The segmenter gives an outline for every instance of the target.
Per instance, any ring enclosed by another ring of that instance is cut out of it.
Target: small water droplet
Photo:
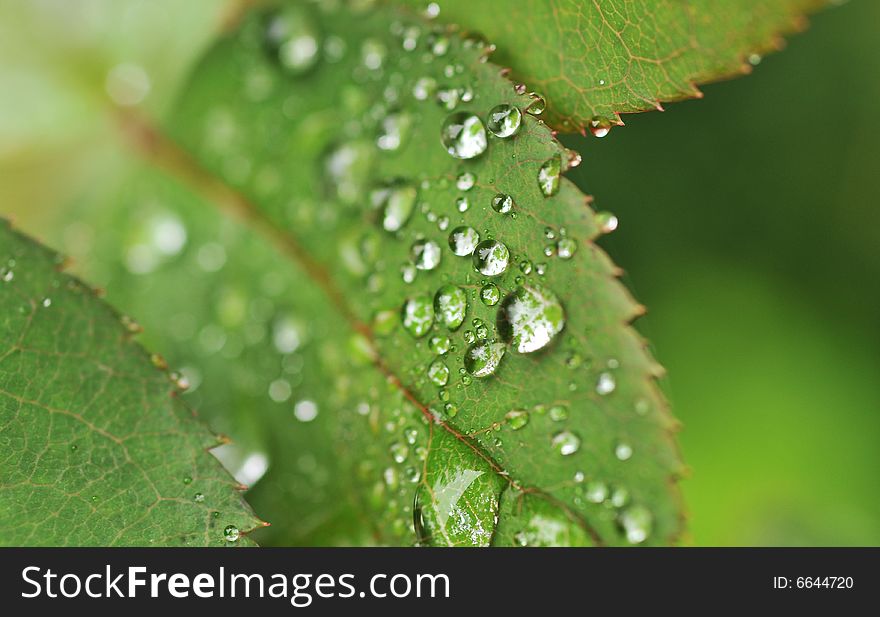
[[[467,297],[464,290],[454,285],[449,284],[443,286],[436,292],[433,305],[432,314],[432,319],[435,311],[445,326],[451,330],[455,330],[459,328],[464,321],[467,309]]]
[[[388,115],[382,120],[380,132],[376,142],[379,149],[386,151],[396,151],[405,143],[411,131],[413,123],[413,116],[404,112],[396,112]]]
[[[527,411],[519,410],[514,410],[507,413],[505,417],[511,429],[518,430],[527,425],[529,421],[529,415]]]
[[[444,408],[445,414],[450,418],[454,418],[458,412],[458,408],[455,404],[451,403],[445,403]]]
[[[625,443],[619,443],[615,448],[614,452],[617,459],[621,461],[625,461],[630,459],[632,455],[632,447]]]
[[[198,492],[194,494],[194,501],[197,503],[203,503],[205,499],[204,493]]]
[[[414,84],[412,93],[414,98],[421,101],[426,100],[435,94],[437,90],[437,84],[436,80],[430,77],[420,77]]]
[[[555,405],[550,407],[547,413],[550,419],[554,421],[559,422],[563,421],[567,419],[569,415],[567,406],[562,405]]]
[[[519,286],[505,298],[498,312],[496,324],[502,339],[512,344],[518,353],[530,353],[546,347],[565,326],[565,314],[561,304],[553,292],[541,286]]]
[[[494,306],[500,301],[501,295],[500,289],[493,282],[482,286],[480,293],[480,297],[483,303],[488,306]]]
[[[472,159],[482,154],[487,149],[487,138],[485,129],[482,122],[478,116],[465,112],[457,112],[448,116],[441,127],[441,143],[451,156],[460,159]]]
[[[434,353],[440,355],[444,355],[449,352],[451,345],[451,339],[447,336],[441,336],[433,336],[429,341],[429,349]]]
[[[652,516],[650,512],[646,507],[639,505],[634,505],[621,512],[618,521],[624,532],[628,541],[632,544],[639,544],[645,541],[649,537],[652,527]]]
[[[604,372],[599,375],[596,386],[596,393],[603,396],[613,393],[616,388],[616,381],[612,373]]]
[[[269,51],[287,73],[297,76],[304,74],[317,64],[321,45],[319,32],[310,13],[303,6],[289,6],[276,12],[269,17],[265,35],[266,45]]]
[[[531,115],[536,116],[541,115],[546,108],[546,101],[543,96],[534,92],[528,93],[532,100],[525,109],[525,112]]]
[[[395,442],[390,445],[389,450],[393,460],[398,464],[402,464],[407,458],[410,450],[406,444],[399,442]]]
[[[595,116],[590,120],[588,128],[593,136],[599,138],[607,136],[612,127],[612,123],[609,119],[598,116]]]
[[[519,268],[522,273],[527,275],[532,272],[533,265],[530,260],[524,260],[519,263]]]
[[[375,39],[366,39],[361,46],[361,59],[364,66],[371,71],[376,71],[382,68],[388,53],[385,45],[382,41]]]
[[[469,200],[465,197],[458,197],[455,202],[457,210],[462,213],[466,212],[469,208]]]
[[[560,259],[566,260],[571,258],[577,250],[578,246],[577,241],[572,238],[565,237],[560,239],[557,243],[556,248],[556,253]]]
[[[479,234],[474,228],[466,226],[461,226],[456,228],[450,233],[448,243],[454,255],[464,257],[472,255],[480,240]]]
[[[489,239],[479,243],[475,248],[473,255],[473,264],[476,271],[487,276],[497,276],[502,274],[508,267],[510,255],[507,246],[501,242],[493,239]]]
[[[468,373],[479,378],[486,377],[494,373],[498,367],[506,351],[506,347],[502,343],[491,341],[483,341],[473,344],[466,352],[464,358],[464,366]]]
[[[42,300],[41,304],[44,308],[48,308],[52,305],[52,301],[51,298],[47,297]]]
[[[433,240],[420,239],[414,242],[411,247],[411,257],[416,268],[420,270],[433,270],[438,266],[441,260],[441,250],[439,245]]]
[[[546,197],[553,196],[558,192],[560,184],[561,165],[560,158],[557,154],[549,159],[540,167],[537,178],[539,187],[542,193]]]
[[[606,484],[600,481],[590,481],[586,488],[586,497],[588,501],[598,504],[604,502],[608,495],[608,488]]]
[[[434,385],[441,386],[445,386],[448,382],[450,371],[444,362],[438,358],[429,365],[427,373],[429,379]]]
[[[474,186],[476,179],[475,174],[468,172],[463,172],[457,177],[456,182],[456,186],[459,190],[464,191],[468,191]]]
[[[514,202],[511,196],[503,193],[498,193],[493,197],[492,204],[493,210],[504,215],[510,213],[514,206]]]
[[[375,190],[371,195],[371,200],[374,205],[383,209],[383,215],[382,226],[386,231],[393,232],[400,230],[409,220],[414,210],[418,195],[417,190],[414,186],[403,183],[395,183],[380,189]]]
[[[229,525],[224,528],[224,539],[228,542],[233,543],[238,541],[240,537],[240,531],[235,525]]]
[[[313,400],[301,400],[294,405],[294,417],[301,422],[311,422],[318,416],[318,406]]]
[[[507,138],[516,134],[521,126],[521,113],[518,108],[507,104],[500,104],[491,109],[487,117],[487,127],[492,134],[500,138]]]
[[[434,307],[429,297],[425,295],[422,295],[407,299],[402,308],[402,323],[405,329],[413,336],[417,338],[421,337],[427,334],[433,324],[434,318]]]
[[[617,217],[613,214],[609,212],[598,212],[595,216],[595,220],[600,232],[604,234],[610,233],[617,229],[619,222]]]
[[[565,430],[553,434],[551,443],[552,447],[560,454],[564,456],[572,455],[578,451],[581,442],[579,437],[571,431]]]

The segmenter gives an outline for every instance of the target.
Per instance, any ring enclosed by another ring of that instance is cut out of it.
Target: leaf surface
[[[514,77],[546,97],[548,104],[548,123],[564,131],[596,129],[603,132],[619,119],[618,114],[658,109],[661,103],[701,96],[696,84],[710,82],[748,72],[761,55],[781,47],[781,36],[804,28],[804,14],[827,4],[826,0],[659,0],[647,2],[628,0],[525,0],[514,2],[475,2],[467,0],[439,0],[439,20],[481,34],[498,47],[496,62],[512,69]],[[419,0],[404,0],[419,11],[427,5]]]
[[[144,170],[106,207],[96,225],[129,230],[124,237],[101,233],[98,241],[111,295],[125,307],[135,307],[174,362],[198,369],[206,412],[229,418],[229,431],[268,457],[268,469],[248,498],[272,524],[269,543],[426,543],[459,545],[668,543],[680,533],[681,511],[675,480],[682,469],[670,433],[674,425],[653,381],[659,370],[628,323],[642,311],[619,284],[607,258],[592,242],[602,228],[580,190],[556,173],[577,162],[538,118],[523,113],[517,134],[503,138],[484,132],[491,109],[504,104],[522,112],[531,102],[487,60],[481,44],[433,28],[405,13],[386,8],[365,12],[297,6],[282,13],[256,13],[216,44],[199,65],[163,133],[128,116],[128,128],[161,171]],[[187,240],[164,254],[155,220],[174,220]],[[505,245],[495,249],[474,260],[474,235]],[[443,127],[462,127],[465,141],[442,143]]]
[[[132,341],[135,326],[115,313],[78,280],[60,272],[61,262],[53,253],[15,232],[3,220],[0,224],[0,316],[0,531],[3,545],[158,545],[223,546],[229,537],[249,531],[261,523],[242,499],[238,487],[207,450],[219,444],[182,403],[167,373],[157,368],[163,362]],[[239,544],[251,543],[242,535]]]

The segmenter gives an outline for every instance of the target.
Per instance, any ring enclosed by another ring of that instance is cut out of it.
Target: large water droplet
[[[411,249],[411,257],[417,269],[422,270],[433,270],[439,265],[441,258],[441,250],[439,245],[432,240],[420,239],[413,243]]]
[[[442,286],[435,295],[433,309],[447,328],[451,330],[455,330],[460,327],[464,320],[466,315],[467,305],[467,297],[464,290],[451,284]]]
[[[563,430],[553,435],[551,443],[552,447],[560,454],[564,456],[572,455],[578,451],[581,442],[579,437],[571,431]]]
[[[530,353],[546,347],[565,326],[565,314],[561,304],[553,292],[543,286],[520,286],[506,297],[499,308],[496,324],[502,339],[512,344],[518,353]]]
[[[507,246],[498,240],[490,239],[479,243],[475,248],[473,255],[473,260],[474,268],[480,273],[487,276],[497,276],[503,273],[508,267],[510,255]]]
[[[475,175],[470,172],[464,172],[459,174],[456,180],[456,188],[462,191],[468,191],[474,186],[476,179]]]
[[[276,12],[269,17],[266,29],[266,44],[270,52],[279,62],[286,72],[293,75],[301,75],[309,71],[318,61],[321,44],[319,32],[310,13],[303,6],[289,6]]]
[[[503,193],[498,193],[493,197],[492,204],[492,209],[501,214],[506,214],[510,213],[514,206],[514,202],[511,196]]]
[[[507,138],[516,134],[520,127],[521,123],[521,113],[519,109],[513,106],[505,104],[500,104],[490,110],[487,119],[487,127],[492,134],[500,138]]]
[[[449,245],[453,253],[457,256],[470,256],[474,251],[479,242],[479,234],[474,228],[466,226],[461,226],[454,229],[449,236]]]
[[[240,537],[240,531],[235,525],[229,525],[224,528],[223,535],[224,533],[224,539],[228,542],[233,543],[238,541]]]
[[[451,156],[460,159],[472,159],[482,154],[487,149],[487,138],[485,129],[481,120],[475,115],[465,112],[457,112],[448,116],[441,127],[441,142]]]
[[[402,310],[402,322],[405,329],[412,335],[417,338],[421,337],[427,334],[433,324],[434,316],[434,308],[430,299],[426,294],[408,299],[404,304]]]
[[[501,361],[507,348],[501,343],[493,341],[486,341],[484,342],[479,342],[469,347],[464,356],[464,364],[466,371],[475,377],[485,377],[494,373]]]
[[[558,192],[560,183],[561,167],[560,157],[557,154],[549,159],[540,167],[537,178],[539,187],[543,195],[548,197],[554,195]]]

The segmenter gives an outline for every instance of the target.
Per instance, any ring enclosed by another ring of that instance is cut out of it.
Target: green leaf
[[[501,65],[511,67],[513,77],[544,96],[548,103],[548,123],[561,130],[606,133],[613,123],[620,123],[618,114],[662,108],[660,103],[702,96],[696,85],[747,73],[762,54],[778,49],[782,44],[781,36],[804,28],[804,14],[827,4],[827,0],[661,0],[649,2],[630,0],[522,0],[515,2],[474,2],[470,0],[439,0],[439,20],[485,36],[499,48],[494,59]],[[428,5],[420,0],[403,0],[419,10]]]
[[[681,510],[675,479],[682,469],[669,431],[675,426],[653,382],[660,370],[628,323],[642,311],[614,278],[616,269],[592,242],[606,225],[588,207],[588,198],[558,173],[579,162],[537,117],[520,113],[531,103],[491,64],[481,43],[434,29],[405,13],[386,8],[361,12],[299,5],[285,13],[250,14],[238,30],[222,38],[200,63],[163,133],[129,115],[124,122],[135,141],[161,171],[143,169],[100,209],[85,205],[76,216],[100,229],[93,268],[118,304],[136,312],[174,363],[193,369],[202,379],[193,395],[218,426],[236,436],[246,453],[263,453],[270,465],[247,498],[274,525],[263,538],[269,543],[512,544],[584,544],[669,543],[681,532]],[[168,250],[159,231],[170,224],[183,241]],[[487,124],[503,135],[520,118],[517,133],[502,138],[486,132]]]
[[[11,230],[6,221],[0,221],[0,478],[0,545],[225,545],[228,539],[261,524],[241,498],[238,487],[207,450],[219,443],[182,404],[168,375],[156,367],[164,362],[131,341],[137,326],[113,312],[77,279],[60,272],[61,261],[49,251]],[[239,543],[251,543],[244,535]]]

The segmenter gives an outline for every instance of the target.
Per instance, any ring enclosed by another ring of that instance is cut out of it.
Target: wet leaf
[[[741,2],[726,0],[665,0],[646,2],[627,0],[526,0],[514,2],[474,2],[467,0],[440,0],[437,21],[461,26],[466,31],[479,32],[499,48],[493,60],[512,69],[512,76],[547,99],[547,123],[563,130],[591,130],[604,135],[621,113],[658,109],[661,103],[701,96],[696,84],[711,82],[748,72],[761,56],[782,46],[781,36],[804,28],[804,14],[827,4],[827,0],[749,0]],[[404,0],[420,12],[428,5],[420,0]]]
[[[77,279],[60,272],[61,261],[49,251],[12,231],[6,221],[0,221],[0,454],[0,545],[172,545],[213,546],[252,544],[244,534],[261,523],[242,499],[239,488],[207,450],[219,443],[180,401],[177,390],[159,356],[152,356],[132,340],[136,324],[116,314]]]
[[[524,111],[531,103],[487,58],[481,42],[452,35],[405,13],[383,8],[364,12],[308,6],[294,9],[307,29],[282,37],[289,13],[255,12],[216,44],[198,67],[162,131],[129,114],[122,122],[150,163],[99,208],[82,206],[77,221],[120,233],[98,233],[90,271],[106,284],[113,300],[142,318],[155,345],[200,378],[192,402],[241,443],[240,462],[260,454],[269,464],[247,499],[274,525],[261,536],[267,543],[520,544],[518,533],[580,544],[668,543],[681,531],[681,511],[675,479],[681,468],[670,432],[674,425],[653,381],[659,370],[628,323],[642,311],[614,278],[616,269],[592,242],[602,229],[583,194],[561,175],[575,160],[534,115],[521,113],[516,130],[489,116],[500,104]],[[534,531],[538,514],[568,530]],[[637,519],[649,529],[641,539],[626,530],[624,522]],[[167,246],[163,221],[180,241]],[[615,454],[622,443],[632,449],[625,461]],[[609,487],[601,501],[588,488]],[[633,506],[649,514],[627,516]]]

